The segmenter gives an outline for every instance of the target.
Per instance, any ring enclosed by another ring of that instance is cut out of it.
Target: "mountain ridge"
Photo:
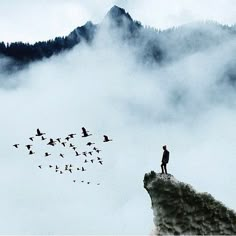
[[[32,62],[53,56],[69,50],[82,42],[84,42],[90,46],[96,38],[97,33],[103,25],[104,22],[109,21],[110,38],[112,36],[112,32],[117,31],[120,36],[120,39],[127,43],[132,47],[137,47],[139,52],[136,54],[142,62],[154,64],[162,63],[166,61],[177,60],[183,55],[187,55],[200,50],[204,50],[210,47],[219,45],[230,37],[236,37],[236,27],[234,26],[230,27],[212,23],[199,23],[192,28],[190,23],[188,26],[176,27],[161,31],[152,28],[144,27],[140,22],[133,20],[129,13],[122,8],[115,5],[108,12],[100,24],[93,24],[90,20],[84,25],[76,28],[65,37],[57,37],[53,40],[43,41],[37,42],[33,44],[18,42],[14,42],[10,44],[5,44],[4,42],[0,42],[0,57],[5,57],[11,60],[5,67],[5,70],[12,71],[12,68],[20,69]]]

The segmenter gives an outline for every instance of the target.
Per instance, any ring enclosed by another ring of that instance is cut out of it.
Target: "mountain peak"
[[[150,173],[146,174],[144,178],[144,186],[151,198],[154,215],[154,222],[156,226],[157,235],[161,234],[182,235],[186,234],[190,235],[195,234],[193,235],[236,234],[236,213],[226,207],[220,202],[216,200],[208,193],[198,193],[189,185],[176,180],[172,175],[158,174],[153,171]]]
[[[126,14],[125,10],[124,9],[119,7],[116,5],[115,5],[109,10],[108,14],[115,16],[117,16],[121,15]]]
[[[130,15],[122,8],[118,7],[119,6],[114,5],[108,12],[106,16],[108,16],[110,19],[115,20],[119,20],[124,17],[125,18],[129,20],[130,21],[132,21],[132,19]]]

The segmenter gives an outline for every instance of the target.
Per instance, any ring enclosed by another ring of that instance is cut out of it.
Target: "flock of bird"
[[[77,157],[84,157],[83,164],[85,165],[81,166],[77,166],[70,164],[65,164],[62,168],[58,165],[48,165],[49,169],[54,169],[56,173],[62,174],[67,173],[65,172],[71,173],[75,171],[86,171],[85,167],[86,163],[90,163],[92,164],[96,162],[100,164],[101,165],[103,165],[103,161],[101,157],[97,156],[101,151],[101,150],[96,147],[94,142],[89,141],[85,144],[91,149],[89,151],[85,151],[79,152],[77,148],[79,148],[73,144],[72,145],[72,140],[74,139],[77,134],[73,133],[67,135],[64,139],[60,138],[52,139],[54,138],[48,138],[46,137],[46,133],[41,132],[39,128],[38,130],[37,128],[35,136],[29,137],[30,142],[34,142],[35,137],[40,137],[42,141],[49,140],[46,145],[54,147],[56,145],[60,145],[64,147],[65,148],[69,147],[68,148],[74,151],[74,156]],[[35,154],[34,148],[34,144],[26,144],[25,147],[28,151],[28,155],[32,156],[33,155]],[[82,133],[81,137],[84,138],[91,136],[90,131],[86,130],[86,128],[82,127]],[[112,141],[107,135],[103,135],[103,142],[106,143]],[[48,157],[52,155],[52,154],[48,152],[45,152],[43,156]],[[59,153],[58,157],[62,158],[66,158],[65,157],[64,153]],[[21,145],[17,143],[13,145],[13,146],[18,149]],[[79,182],[84,183],[91,184],[91,182],[82,180]],[[38,165],[38,169],[43,169],[43,165]],[[73,182],[77,182],[77,180],[73,178]],[[98,186],[101,183],[97,183]]]

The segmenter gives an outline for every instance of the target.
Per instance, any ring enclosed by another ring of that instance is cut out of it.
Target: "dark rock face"
[[[116,6],[113,6],[107,14],[107,18],[108,17],[113,20],[117,22],[117,24],[121,24],[123,22],[121,21],[125,19],[130,22],[132,22],[133,21],[131,17],[128,13],[126,13],[124,9],[120,8],[119,7],[115,5]]]
[[[156,226],[156,231],[157,235],[169,234],[173,234],[177,235],[181,234],[202,235],[236,235],[236,213],[224,206],[221,202],[217,201],[208,193],[198,193],[189,185],[178,181],[171,175],[157,174],[153,171],[145,175],[144,180],[144,187],[148,192],[151,198],[153,213],[154,211],[154,222]]]
[[[126,41],[126,42],[130,40],[134,43],[135,39],[136,39],[141,36],[140,35],[140,30],[142,29],[142,25],[138,22],[133,20],[129,13],[124,10],[125,9],[120,8],[117,6],[113,6],[110,10],[106,15],[102,23],[101,24],[101,28],[103,24],[108,24],[111,35],[115,32],[116,32],[116,36],[120,35],[120,39]]]

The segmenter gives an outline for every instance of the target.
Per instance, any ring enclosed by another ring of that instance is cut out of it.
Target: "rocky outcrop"
[[[234,211],[227,208],[220,202],[216,200],[208,193],[197,193],[190,185],[177,181],[172,175],[158,174],[153,171],[145,175],[144,180],[144,187],[150,195],[154,214],[154,221],[156,228],[156,234],[159,235],[168,234],[177,235],[181,234],[202,235],[236,235],[236,215]]]

